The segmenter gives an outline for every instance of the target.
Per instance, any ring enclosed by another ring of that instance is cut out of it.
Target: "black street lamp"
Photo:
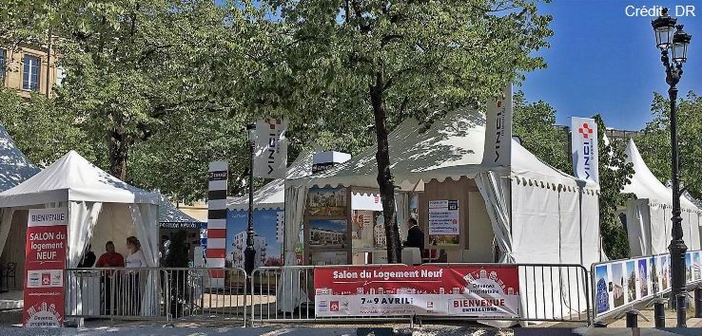
[[[249,124],[247,127],[250,153],[249,176],[249,192],[248,215],[246,246],[244,253],[244,269],[247,275],[250,277],[254,269],[255,259],[256,252],[254,246],[253,214],[253,185],[254,163],[255,140],[256,126],[255,124]]]
[[[670,116],[672,159],[672,225],[672,238],[669,248],[671,256],[671,269],[672,298],[677,310],[677,327],[686,327],[686,279],[685,256],[687,249],[683,239],[682,222],[680,206],[681,193],[679,183],[679,164],[676,103],[678,90],[676,86],[682,75],[682,67],[687,58],[687,51],[691,36],[683,31],[683,25],[676,25],[676,18],[668,17],[668,8],[663,8],[661,16],[651,22],[656,36],[656,45],[661,51],[661,60],[666,70],[666,81],[669,86],[669,95],[671,112]],[[667,53],[670,48],[672,52],[672,63]]]

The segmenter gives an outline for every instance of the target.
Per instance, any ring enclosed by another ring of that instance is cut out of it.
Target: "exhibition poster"
[[[55,208],[51,209],[29,209],[28,227],[26,232],[24,301],[23,316],[23,326],[28,327],[62,327],[64,316],[64,274],[66,259],[67,225],[67,208]]]
[[[594,279],[596,316],[599,316],[664,293],[670,290],[670,276],[671,271],[670,258],[668,254],[607,262],[595,265]],[[689,285],[702,279],[700,257],[701,251],[691,251],[686,253],[686,280]]]
[[[347,193],[345,188],[310,188],[308,192],[306,214],[311,217],[337,218],[346,216],[347,202]]]
[[[430,200],[428,206],[428,232],[430,239],[430,245],[445,246],[454,246],[459,245],[460,241],[459,200]]]
[[[518,318],[520,299],[518,267],[514,265],[455,265],[429,266],[385,265],[381,266],[366,265],[362,266],[327,267],[314,268],[315,305],[316,317],[352,316],[397,316],[408,315],[461,316],[480,318]]]

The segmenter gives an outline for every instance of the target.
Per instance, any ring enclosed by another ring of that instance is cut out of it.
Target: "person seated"
[[[113,241],[108,241],[105,246],[106,252],[101,255],[97,262],[96,267],[124,267],[125,265],[124,261],[124,257],[119,253],[115,251],[115,247]]]

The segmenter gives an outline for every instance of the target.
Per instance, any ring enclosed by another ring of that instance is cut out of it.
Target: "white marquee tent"
[[[19,184],[39,172],[39,168],[35,167],[20,150],[16,145],[4,127],[0,123],[0,192],[7,190]]]
[[[511,167],[488,166],[482,163],[485,134],[485,116],[476,112],[458,111],[448,114],[444,120],[435,122],[426,132],[420,134],[417,121],[407,120],[389,136],[391,169],[397,185],[404,191],[421,191],[425,183],[435,179],[441,182],[448,178],[455,180],[465,177],[475,180],[490,220],[484,230],[492,230],[502,255],[501,261],[505,263],[532,263],[579,264],[589,268],[591,264],[600,260],[598,193],[600,186],[580,181],[551,167],[537,158],[513,140]],[[286,185],[286,224],[286,242],[285,246],[286,260],[294,251],[288,237],[297,237],[302,223],[307,190],[314,186],[339,186],[377,188],[376,177],[375,148],[371,148],[340,166],[316,176],[289,181]],[[524,288],[524,308],[529,307],[529,318],[546,317],[554,312],[585,309],[585,297],[579,298],[579,305],[572,302],[537,302],[536,298],[553,293],[542,293],[540,288]],[[576,285],[581,289],[584,284],[574,282],[577,277],[573,276],[568,288],[555,289],[555,297],[562,298],[558,290],[577,292]],[[523,282],[528,274],[522,274]]]
[[[630,139],[626,149],[627,161],[632,163],[635,171],[630,184],[624,186],[623,193],[632,193],[635,197],[629,201],[625,210],[626,218],[626,224],[632,257],[668,253],[668,246],[672,237],[671,231],[672,225],[672,190],[661,183],[648,168],[640,154],[633,140]],[[699,229],[701,210],[685,197],[681,197],[683,238],[689,250],[700,250],[700,234]]]
[[[0,224],[0,249],[9,248],[7,244],[20,242],[24,246],[23,232],[26,231],[27,209],[44,208],[67,207],[69,212],[67,267],[76,268],[84,251],[90,241],[93,246],[104,246],[107,241],[113,240],[119,252],[125,253],[122,242],[130,235],[134,235],[140,240],[145,257],[149,266],[158,266],[158,210],[159,196],[131,186],[97,168],[74,151],[70,151],[47,168],[15,187],[0,193],[0,208],[2,212]],[[154,305],[148,298],[156,297],[148,291],[159,290],[153,286],[146,286],[147,293],[143,296],[142,314],[149,315],[153,313]],[[158,283],[155,271],[145,283]],[[16,239],[12,242],[6,241],[11,231]],[[15,258],[23,258],[23,254],[17,254]]]

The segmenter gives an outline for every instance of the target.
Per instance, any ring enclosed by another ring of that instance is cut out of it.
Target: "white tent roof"
[[[200,223],[201,221],[185,213],[179,209],[170,201],[164,195],[160,195],[159,208],[159,222],[164,223]]]
[[[634,174],[631,179],[631,183],[624,186],[623,193],[633,193],[638,198],[646,198],[653,202],[665,204],[669,205],[672,204],[672,191],[657,179],[647,166],[640,154],[633,140],[634,139],[630,139],[626,149],[627,162],[633,163]],[[691,210],[700,211],[695,205],[685,197],[681,197],[681,208]]]
[[[158,194],[150,193],[130,185],[110,175],[89,162],[73,150],[71,151],[45,169],[19,185],[0,194],[0,208],[26,206],[56,202],[75,201],[85,201],[123,203],[143,203],[158,204],[159,200]]]
[[[39,169],[30,163],[26,156],[20,151],[4,127],[0,123],[0,192],[7,190],[18,185],[39,172]]]
[[[489,170],[507,173],[505,167],[490,166],[483,164],[483,156],[485,133],[485,115],[474,111],[460,110],[448,114],[442,121],[436,121],[426,132],[420,133],[417,120],[408,119],[400,125],[389,135],[391,170],[397,184],[404,190],[422,190],[423,183],[435,179],[443,182],[447,177],[457,181],[461,176],[474,177],[477,173]],[[377,188],[376,178],[377,172],[375,157],[376,148],[372,147],[340,166],[318,175],[288,182],[292,185],[299,185],[313,183],[319,186],[329,185],[334,186],[338,185]],[[539,159],[513,140],[512,145],[512,177],[534,181],[575,187],[579,184],[575,178],[557,170]],[[590,188],[598,189],[597,185],[589,184]]]
[[[255,209],[283,209],[285,205],[285,179],[275,179],[254,192],[254,203]],[[288,167],[287,178],[292,179],[301,178],[312,174],[313,157],[318,148],[315,146],[315,150],[307,150],[300,153],[295,161]],[[244,210],[248,210],[248,195],[232,198],[227,200],[227,205],[229,209]]]

